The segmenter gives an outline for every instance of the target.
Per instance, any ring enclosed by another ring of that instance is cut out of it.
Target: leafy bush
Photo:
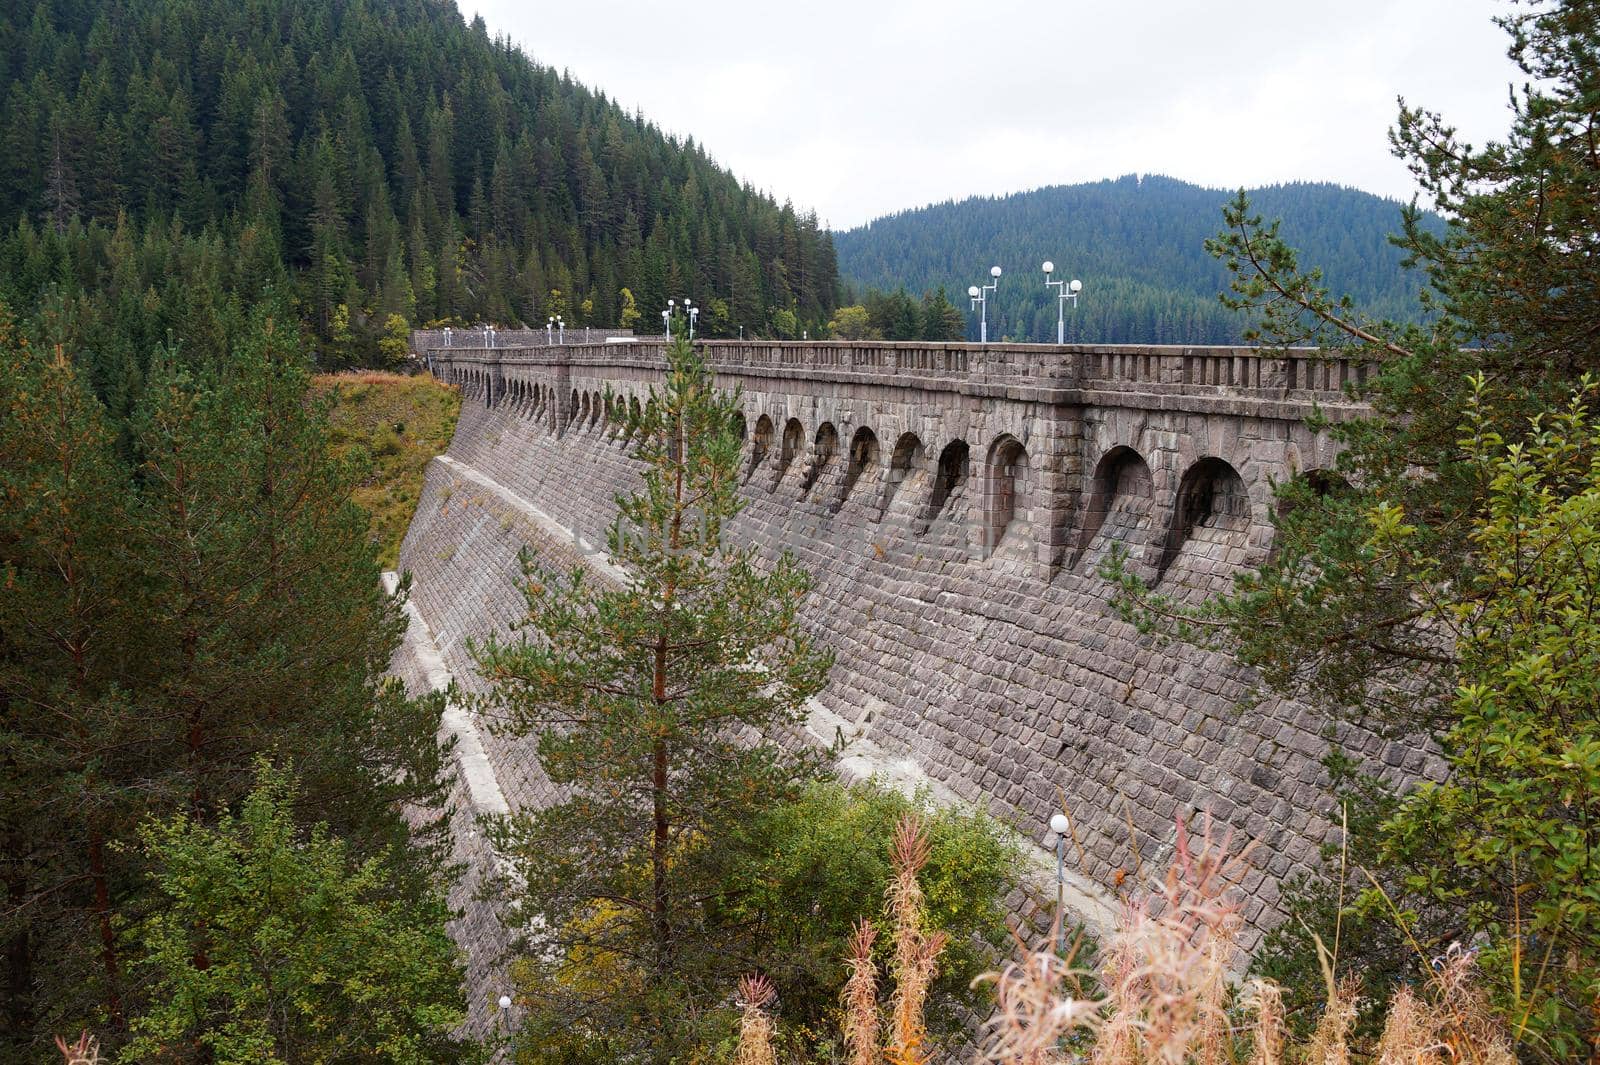
[[[454,947],[443,928],[450,912],[441,896],[414,903],[393,900],[382,861],[352,861],[347,846],[320,825],[304,836],[295,826],[291,777],[258,763],[258,782],[237,817],[224,816],[213,829],[180,816],[143,826],[139,837],[152,863],[158,901],[154,912],[130,929],[154,991],[146,1011],[132,1020],[133,1039],[120,1056],[126,1062],[165,1060],[203,1048],[208,1060],[223,1063],[378,1061],[419,1065],[464,1060],[474,1049],[452,1041],[449,1033],[463,1021]]]
[[[999,824],[982,812],[934,805],[925,793],[910,798],[877,784],[818,783],[811,786],[796,800],[754,816],[727,872],[733,918],[761,945],[760,968],[779,988],[777,1016],[785,1025],[818,1032],[832,1031],[847,973],[843,947],[858,922],[865,919],[887,928],[892,918],[889,889],[896,878],[889,844],[897,824],[913,815],[925,826],[929,857],[919,876],[929,925],[950,935],[929,1000],[930,1024],[937,1035],[961,1032],[973,1009],[981,1009],[986,993],[970,985],[1003,952],[1007,939],[1005,898],[1016,888],[1023,854]],[[890,948],[886,940],[878,945],[880,960]]]

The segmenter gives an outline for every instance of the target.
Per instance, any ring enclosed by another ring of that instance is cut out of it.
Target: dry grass
[[[101,1059],[98,1040],[85,1031],[81,1033],[79,1038],[75,1043],[69,1044],[60,1036],[56,1037],[55,1042],[64,1059],[64,1065],[100,1065]]]
[[[880,1060],[878,1041],[880,1028],[877,998],[877,969],[872,956],[872,948],[876,938],[876,931],[870,922],[863,920],[857,924],[850,939],[847,963],[850,973],[843,995],[844,1005],[843,1033],[850,1065],[876,1065]]]
[[[891,999],[891,1024],[886,1056],[891,1065],[921,1065],[929,1056],[925,1018],[926,997],[937,970],[937,959],[948,939],[941,930],[930,934],[924,929],[925,917],[924,897],[917,876],[928,860],[930,843],[918,819],[908,813],[896,826],[891,859],[895,874],[886,894],[895,923],[892,969],[896,984]]]
[[[1473,977],[1471,952],[1453,952],[1423,989],[1396,992],[1380,1046],[1357,1055],[1349,1044],[1358,984],[1353,979],[1332,986],[1313,1036],[1302,1046],[1288,1045],[1281,992],[1274,984],[1259,981],[1239,990],[1229,981],[1241,919],[1237,886],[1249,848],[1234,852],[1230,837],[1216,835],[1208,817],[1198,840],[1179,824],[1174,857],[1165,877],[1146,892],[1128,899],[1098,973],[1105,997],[1088,1000],[1081,992],[1083,974],[1052,950],[1035,951],[990,977],[996,985],[997,1008],[989,1057],[1006,1065],[1058,1065],[1084,1056],[1065,1051],[1066,1040],[1093,1041],[1086,1058],[1095,1065],[1346,1065],[1353,1060],[1376,1060],[1379,1065],[1514,1065],[1508,1038]]]
[[[739,981],[739,996],[742,1007],[739,1043],[734,1065],[775,1065],[776,1058],[773,1043],[774,1025],[765,1008],[775,999],[775,992],[768,979],[759,975],[747,975]]]
[[[1436,1024],[1431,1012],[1421,1008],[1413,991],[1409,987],[1401,986],[1391,1000],[1384,1030],[1377,1051],[1377,1065],[1445,1065],[1444,1047],[1437,1037]]]
[[[1286,1039],[1285,1009],[1280,988],[1274,982],[1259,980],[1252,983],[1248,1005],[1255,1018],[1252,1034],[1252,1050],[1249,1065],[1282,1065]]]
[[[373,540],[382,567],[392,569],[397,564],[399,547],[419,499],[426,463],[446,449],[453,434],[461,403],[459,390],[426,375],[412,376],[371,371],[345,374],[320,375],[313,379],[314,393],[331,398],[330,443],[335,455],[344,456],[359,448],[369,455],[372,466],[366,479],[353,491],[354,500],[371,514]]]

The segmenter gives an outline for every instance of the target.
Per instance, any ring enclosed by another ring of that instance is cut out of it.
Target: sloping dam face
[[[1116,617],[1097,566],[1118,545],[1158,590],[1191,599],[1227,588],[1232,574],[1270,550],[1271,480],[1332,465],[1332,445],[1303,424],[1315,401],[1336,419],[1352,412],[1340,389],[1361,367],[1308,354],[1274,359],[1234,349],[720,343],[705,346],[720,387],[739,390],[744,420],[743,510],[730,534],[769,553],[791,550],[817,579],[803,621],[837,651],[837,665],[812,722],[818,740],[845,742],[847,768],[930,784],[937,794],[989,808],[1041,846],[1063,795],[1084,855],[1074,873],[1074,897],[1092,924],[1105,919],[1114,884],[1169,857],[1177,820],[1202,809],[1256,844],[1246,892],[1247,945],[1276,919],[1280,884],[1292,871],[1312,866],[1335,821],[1320,760],[1331,739],[1395,775],[1436,771],[1425,756],[1279,700],[1250,701],[1252,676],[1224,655],[1143,637]],[[427,350],[432,372],[463,387],[467,396],[449,454],[434,461],[401,557],[431,648],[465,689],[480,689],[466,645],[521,616],[519,551],[526,548],[548,566],[609,568],[602,551],[616,496],[639,483],[618,423],[619,404],[643,401],[662,370],[660,346],[640,343],[512,349]],[[512,809],[551,797],[529,740],[512,740],[476,730],[496,786]],[[411,641],[395,665],[414,684],[423,683]],[[465,855],[483,860],[468,818],[459,825]]]

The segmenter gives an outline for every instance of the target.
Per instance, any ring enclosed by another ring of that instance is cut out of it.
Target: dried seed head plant
[[[843,993],[844,1014],[843,1031],[849,1065],[878,1065],[880,1058],[878,1043],[879,1033],[879,1016],[877,1000],[877,969],[871,954],[877,933],[872,924],[864,919],[857,923],[850,938],[847,964],[850,974]]]
[[[1110,986],[1118,1008],[1131,1014],[1138,1039],[1138,1059],[1163,1065],[1178,1065],[1193,1056],[1202,1065],[1215,1065],[1222,1059],[1229,1033],[1227,975],[1233,963],[1236,937],[1242,922],[1235,887],[1248,865],[1249,845],[1234,854],[1231,833],[1218,834],[1209,813],[1197,839],[1181,819],[1176,826],[1174,853],[1166,875],[1154,891],[1126,902],[1122,924],[1108,950]]]
[[[1054,1060],[1060,1040],[1073,1029],[1096,1031],[1093,1065],[1178,1065],[1192,1061],[1202,1065],[1221,1065],[1229,1059],[1231,1035],[1227,1010],[1231,995],[1229,981],[1241,919],[1235,889],[1248,864],[1249,845],[1235,853],[1231,834],[1218,834],[1209,814],[1197,839],[1181,820],[1176,827],[1174,854],[1166,876],[1149,893],[1125,900],[1118,928],[1105,951],[1100,975],[1107,992],[1105,999],[1089,1001],[1078,995],[1061,996],[1057,990],[1070,968],[1051,951],[1039,952],[993,977],[1003,1006],[997,1013],[992,1057],[1009,1065],[1037,1065]]]
[[[1328,999],[1321,1017],[1307,1045],[1302,1058],[1306,1065],[1349,1065],[1350,1057],[1348,1034],[1356,1016],[1359,1003],[1360,978],[1350,975],[1330,986]]]
[[[1077,1031],[1094,1031],[1100,1026],[1105,1000],[1085,996],[1082,990],[1086,973],[1073,967],[1073,950],[1065,958],[1047,949],[1025,954],[1022,962],[1011,962],[1002,971],[979,978],[994,982],[996,1011],[991,1024],[997,1035],[989,1054],[996,1060],[1024,1065],[1057,1065],[1065,1060],[1060,1050],[1063,1039]]]
[[[1434,984],[1439,997],[1434,1013],[1436,1029],[1451,1061],[1471,1065],[1512,1065],[1516,1060],[1504,1025],[1492,1011],[1487,997],[1476,980],[1476,953],[1453,944],[1443,958],[1436,960]]]
[[[738,992],[742,1010],[739,1039],[735,1060],[736,1065],[775,1065],[776,1059],[773,1044],[774,1025],[765,1008],[776,996],[774,988],[763,975],[747,975],[740,978]]]
[[[75,1043],[69,1044],[60,1036],[56,1036],[55,1042],[64,1059],[64,1065],[100,1065],[101,1061],[98,1040],[84,1030]]]
[[[1436,1019],[1432,1011],[1422,1007],[1412,989],[1403,985],[1395,991],[1391,999],[1384,1029],[1377,1051],[1377,1065],[1446,1065],[1445,1046],[1437,1037]]]
[[[1250,1065],[1282,1065],[1286,1036],[1285,1012],[1281,990],[1277,984],[1269,980],[1255,980],[1250,985],[1248,1002],[1255,1019],[1252,1031],[1252,1047]]]
[[[922,1065],[930,1058],[924,1010],[928,991],[937,972],[937,960],[948,939],[943,931],[925,932],[924,896],[917,878],[930,854],[930,842],[919,819],[908,813],[896,825],[891,856],[894,876],[886,893],[894,923],[894,955],[892,963],[895,987],[891,1000],[891,1031],[886,1056],[891,1065]]]

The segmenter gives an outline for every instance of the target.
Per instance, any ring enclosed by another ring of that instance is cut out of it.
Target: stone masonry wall
[[[1042,847],[1049,817],[1064,796],[1084,856],[1073,876],[1074,895],[1091,924],[1104,922],[1114,887],[1137,868],[1159,869],[1170,854],[1177,819],[1203,809],[1257,845],[1246,881],[1247,946],[1277,920],[1280,883],[1313,864],[1335,827],[1321,759],[1330,739],[1394,776],[1437,775],[1437,760],[1278,699],[1250,700],[1253,677],[1226,656],[1142,637],[1116,618],[1096,565],[1114,540],[1126,546],[1135,567],[1186,598],[1225,588],[1232,572],[1270,549],[1270,478],[1331,462],[1329,446],[1272,403],[1207,409],[1111,390],[1087,404],[1000,394],[938,395],[872,381],[784,380],[730,371],[718,383],[741,386],[746,424],[746,508],[730,531],[769,555],[790,550],[818,581],[802,619],[837,651],[837,666],[816,710],[815,733],[872,752],[860,765],[927,782],[940,794],[990,809]],[[640,395],[653,377],[647,368],[532,368],[471,380],[450,454],[435,461],[400,559],[414,579],[412,599],[450,670],[467,691],[479,688],[467,643],[500,632],[522,612],[517,555],[524,547],[546,565],[607,567],[600,550],[617,494],[637,479],[607,406]],[[514,809],[552,796],[528,741],[486,740],[486,753]],[[797,421],[801,443],[785,467],[781,443]],[[964,443],[967,457],[952,481],[948,463]],[[838,441],[819,464],[818,439]]]

